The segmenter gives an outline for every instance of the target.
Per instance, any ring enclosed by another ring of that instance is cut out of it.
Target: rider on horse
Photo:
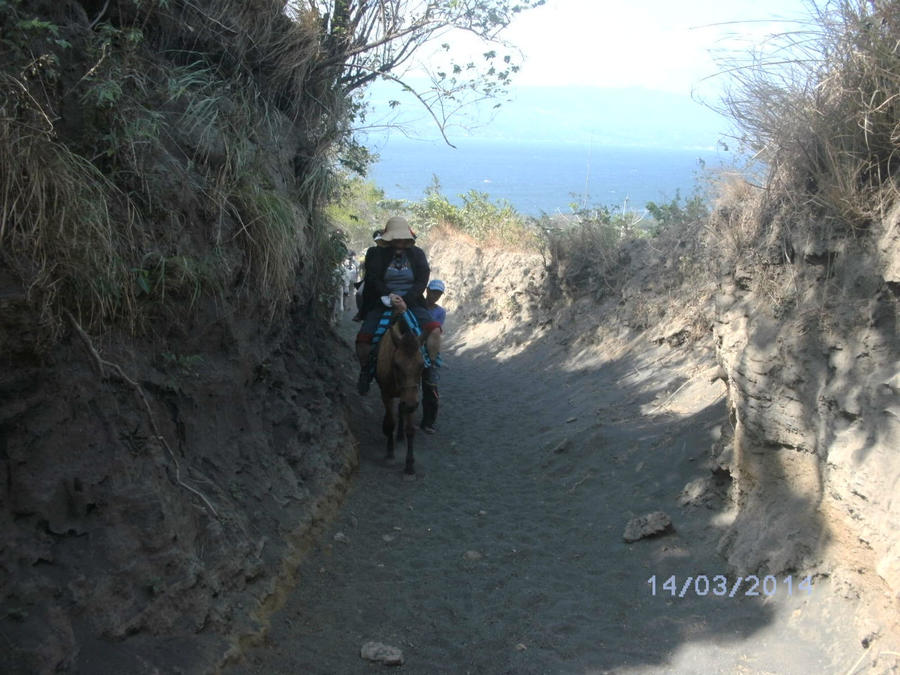
[[[440,324],[432,319],[425,305],[424,293],[430,276],[430,268],[424,251],[415,245],[415,238],[405,217],[395,216],[388,220],[381,238],[382,246],[373,246],[367,250],[365,260],[365,282],[361,313],[363,320],[355,343],[361,369],[358,384],[358,392],[362,395],[368,391],[372,375],[370,361],[373,340],[383,316],[388,310],[392,310],[395,315],[410,311],[423,334],[427,335],[426,346],[431,361],[436,360],[440,347]]]

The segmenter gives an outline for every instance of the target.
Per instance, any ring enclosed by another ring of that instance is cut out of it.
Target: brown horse
[[[376,366],[376,379],[379,385],[385,410],[382,429],[387,439],[386,458],[391,460],[394,456],[394,430],[396,425],[396,437],[399,442],[406,438],[407,450],[404,470],[407,475],[415,474],[413,449],[414,431],[413,413],[418,406],[418,388],[424,366],[424,360],[420,347],[420,340],[415,336],[401,317],[397,317],[379,343]],[[398,413],[395,417],[394,406],[395,399],[399,399]]]

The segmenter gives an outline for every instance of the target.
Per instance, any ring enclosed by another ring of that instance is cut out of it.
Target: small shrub
[[[433,228],[448,228],[463,230],[462,215],[458,207],[452,204],[442,191],[438,176],[432,175],[432,184],[425,189],[423,200],[411,204],[411,211],[416,224],[424,234]]]
[[[492,201],[488,194],[473,189],[459,196],[463,206],[456,206],[442,193],[438,178],[434,177],[432,185],[427,188],[423,200],[411,205],[411,212],[416,223],[425,234],[432,229],[452,229],[471,237],[476,241],[520,250],[537,248],[539,240],[537,231],[529,219],[517,212],[513,206],[504,200]]]
[[[650,230],[651,234],[657,235],[666,230],[682,227],[697,223],[703,222],[710,216],[706,202],[700,194],[694,193],[691,197],[683,199],[677,189],[675,196],[671,201],[660,204],[651,201],[646,204],[646,208],[653,220]]]
[[[710,215],[706,222],[706,238],[712,250],[716,251],[722,261],[732,261],[749,249],[757,239],[760,226],[760,214],[764,193],[737,174],[727,176],[717,184],[717,196]]]
[[[637,213],[621,211],[618,206],[595,206],[574,207],[571,216],[551,218],[545,215],[541,221],[545,247],[545,257],[549,254],[549,268],[563,290],[573,294],[590,293],[598,297],[618,286],[617,273],[622,266],[621,249],[623,242],[646,236],[646,231],[641,227],[643,216]]]

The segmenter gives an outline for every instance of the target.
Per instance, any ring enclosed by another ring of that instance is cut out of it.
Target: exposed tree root
[[[113,372],[120,379],[130,385],[141,401],[146,412],[153,435],[165,448],[174,466],[175,482],[180,486],[197,496],[205,505],[214,517],[218,518],[218,513],[209,500],[202,492],[183,481],[181,477],[180,465],[175,454],[158,427],[148,399],[144,391],[138,382],[127,376],[119,365],[102,358],[94,347],[90,338],[72,314],[67,309],[66,314],[75,330],[85,347],[91,359],[92,365],[96,373],[102,378],[109,377],[108,370]]]

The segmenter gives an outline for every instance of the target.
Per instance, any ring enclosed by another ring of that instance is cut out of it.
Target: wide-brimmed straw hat
[[[394,216],[389,219],[381,236],[381,240],[387,242],[398,240],[414,240],[414,236],[406,219],[400,216]]]

